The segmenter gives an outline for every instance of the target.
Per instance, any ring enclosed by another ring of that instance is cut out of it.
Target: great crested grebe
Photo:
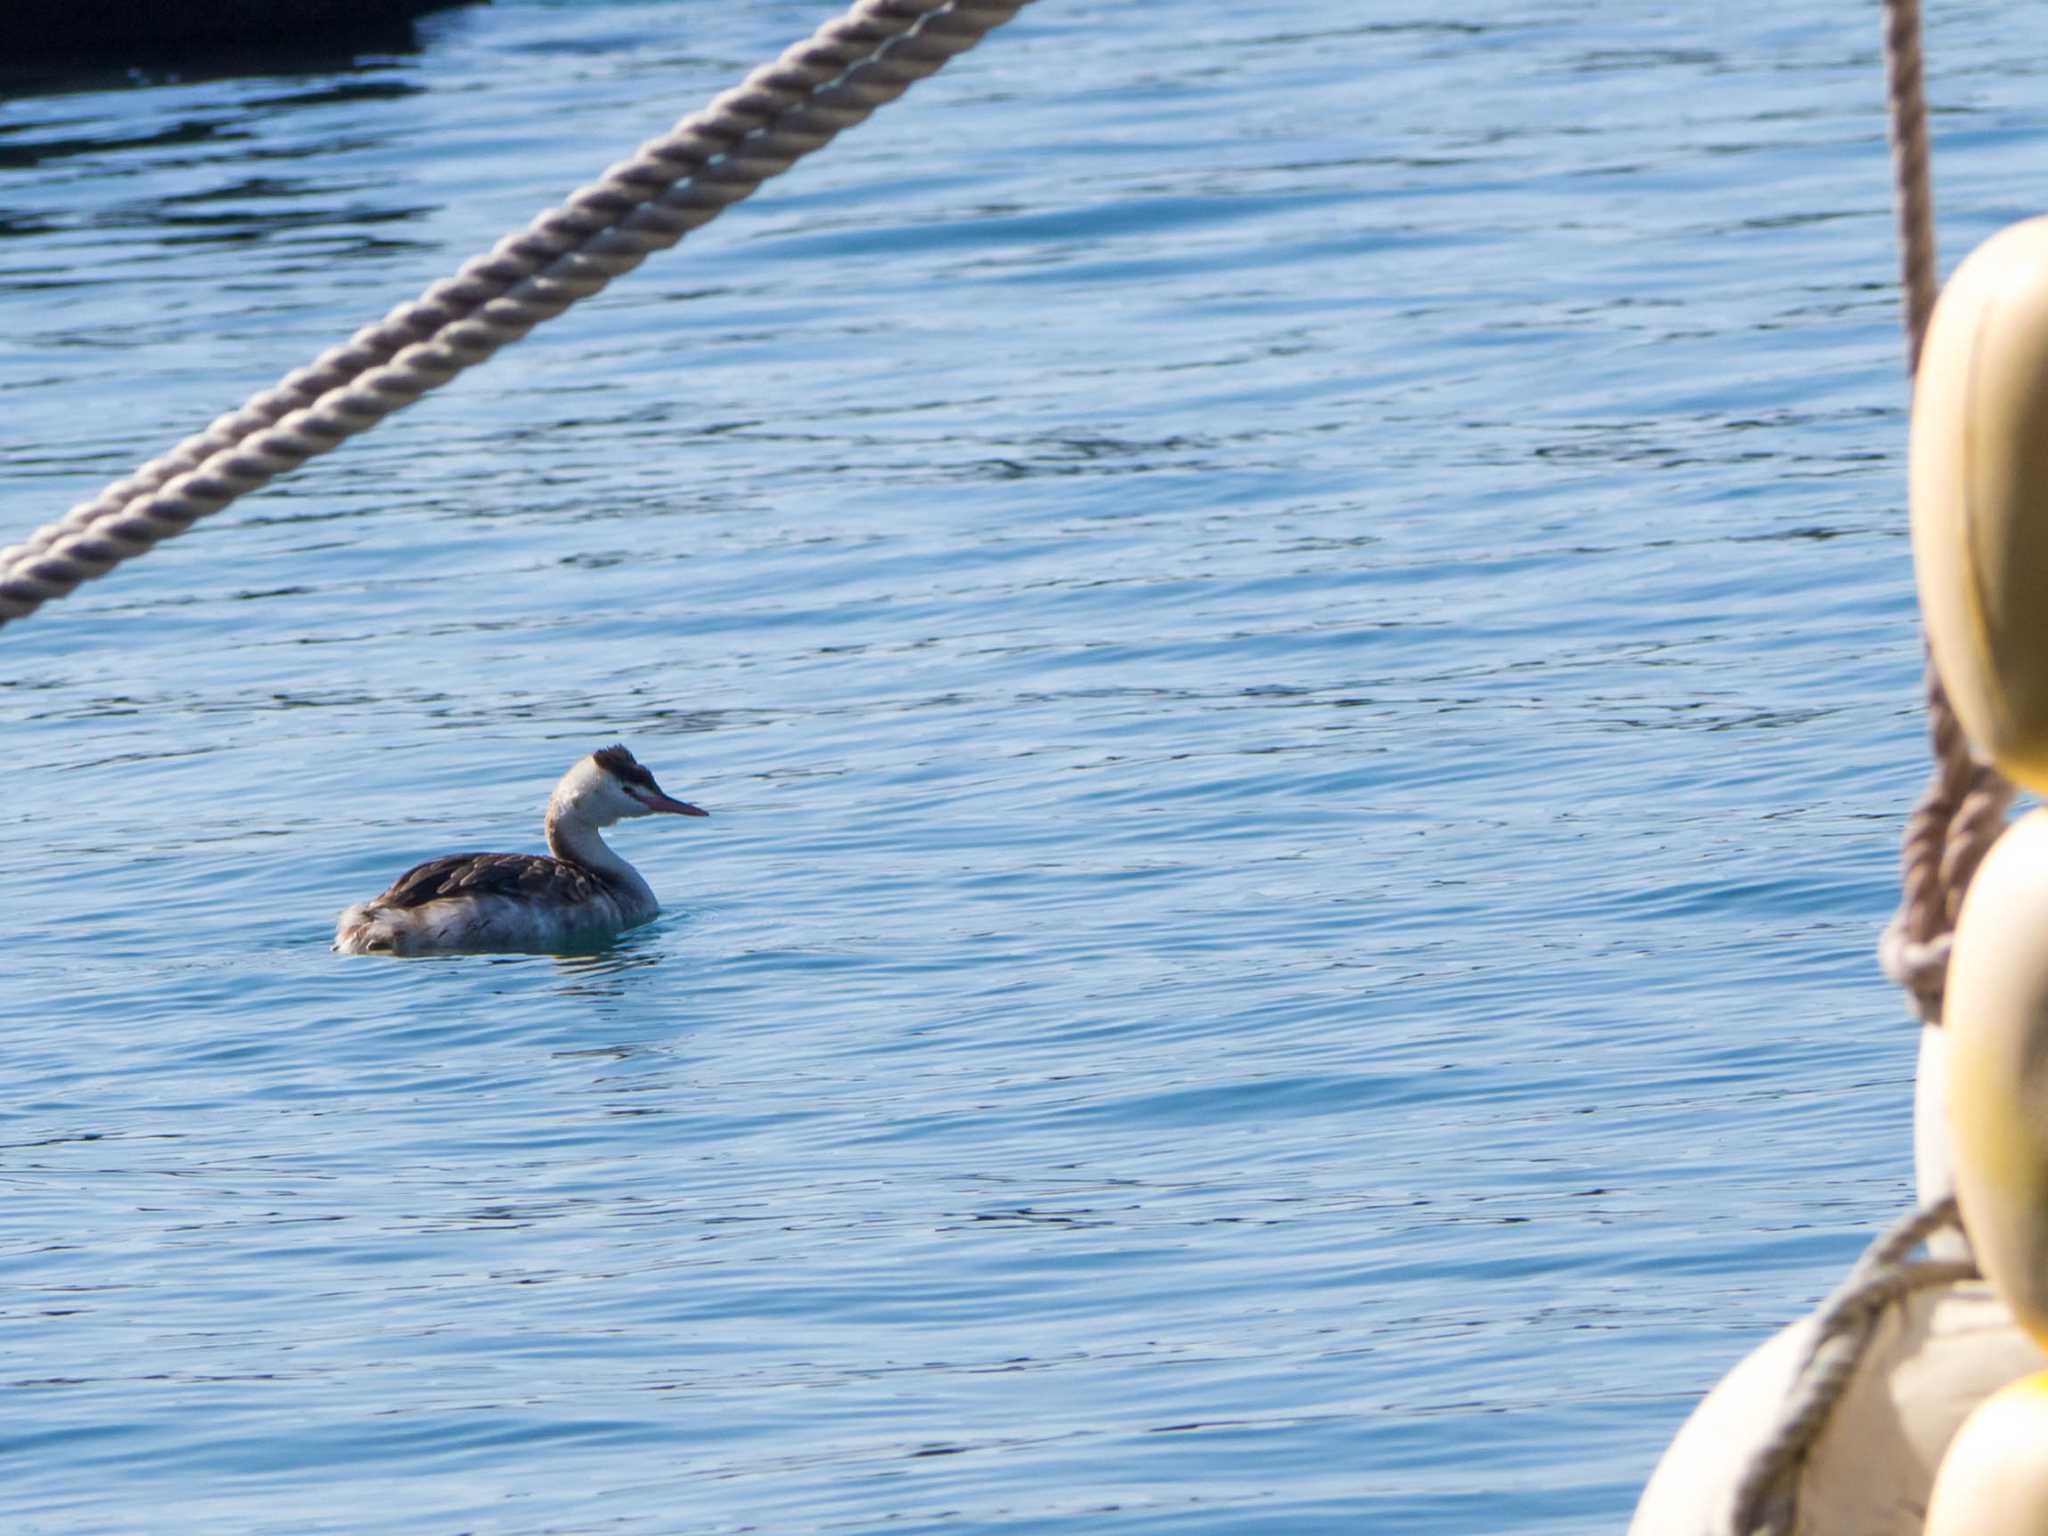
[[[582,758],[563,776],[550,797],[545,818],[546,841],[553,857],[525,854],[465,853],[434,859],[411,868],[380,895],[341,912],[333,947],[341,953],[412,955],[469,951],[558,948],[573,941],[603,938],[652,919],[660,907],[646,880],[604,843],[599,830],[622,819],[660,813],[705,817],[709,812],[666,795],[623,745],[612,745]]]

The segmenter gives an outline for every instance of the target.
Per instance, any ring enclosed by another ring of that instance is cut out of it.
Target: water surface
[[[1902,489],[1903,408],[1875,16],[1810,4],[1714,17],[1565,5],[1044,4],[675,251],[414,409],[0,637],[6,967],[0,981],[0,1353],[9,1530],[293,1532],[1575,1533],[1622,1523],[1659,1449],[1716,1374],[1821,1293],[1908,1195],[1912,1031],[1870,953],[1896,895],[1895,835],[1925,766]],[[239,64],[22,70],[0,106],[0,511],[17,537],[447,271],[821,20],[825,5],[508,1],[439,15],[381,46]],[[332,914],[430,853],[535,846],[546,791],[573,758],[618,737],[712,819],[621,829],[667,911],[602,953],[385,963],[330,956]],[[1931,13],[1944,244],[1951,256],[2024,212],[2042,91],[1990,6]]]

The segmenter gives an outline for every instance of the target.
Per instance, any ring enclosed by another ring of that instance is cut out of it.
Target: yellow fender
[[[2048,467],[2048,216],[2008,227],[1983,244],[1957,269],[1939,298],[1925,339],[1915,387],[1910,445],[1910,494],[1914,558],[1924,624],[1939,673],[1970,741],[2010,778],[2037,791],[2048,787]]]
[[[2048,812],[2036,810],[2011,825],[1995,844],[1971,883],[1954,935],[1944,1009],[1949,1040],[1948,1081],[1951,1143],[1958,1200],[1980,1266],[2035,1338],[2048,1336]]]
[[[1799,1536],[1919,1536],[1937,1468],[1952,1437],[1973,1408],[2006,1384],[2048,1363],[1988,1285],[1972,1281],[1919,1289],[1886,1310],[1851,1383],[1809,1453],[1798,1490]],[[1669,1446],[1639,1499],[1628,1536],[1727,1536],[1736,1484],[1766,1436],[1778,1428],[1787,1389],[1812,1337],[1811,1316],[1779,1331],[1734,1368],[1696,1408]]]
[[[2037,1341],[2048,1340],[2048,812],[2036,810],[2008,828],[1977,871],[1959,916],[1951,954],[1944,1011],[1948,1034],[1951,1143],[1958,1201],[1980,1265],[2019,1321]],[[2048,1531],[2048,1375],[2040,1373],[2001,1391],[1971,1416],[1942,1464],[1929,1509],[1926,1536],[2039,1536]]]
[[[2028,1376],[1995,1394],[1967,1419],[1942,1462],[1934,1488],[1925,1529],[1928,1536],[2038,1536],[2048,1528],[2048,1460],[2042,1436],[2048,1425],[2048,1371]]]

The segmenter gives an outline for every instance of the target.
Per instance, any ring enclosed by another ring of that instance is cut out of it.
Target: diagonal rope
[[[168,452],[0,554],[0,626],[66,594],[404,407],[671,245],[980,41],[1030,0],[859,0],[850,9],[612,169],[445,279]]]
[[[1924,656],[1924,689],[1934,770],[1910,816],[1902,844],[1902,903],[1880,939],[1880,960],[1888,976],[1907,990],[1923,1023],[1940,1023],[1951,931],[1970,879],[2003,828],[2014,790],[1994,767],[1977,761],[1954,713],[1930,654]],[[1909,378],[1915,374],[1938,290],[1931,180],[1931,158],[1918,0],[1886,0],[1884,32],[1887,89]]]
[[[1790,1386],[1770,1438],[1752,1453],[1733,1492],[1729,1530],[1736,1536],[1792,1536],[1798,1527],[1797,1488],[1808,1454],[1858,1370],[1885,1309],[1917,1290],[1980,1277],[1974,1260],[1909,1260],[1913,1250],[1937,1231],[1961,1226],[1953,1195],[1907,1212],[1871,1243],[1842,1283],[1817,1310],[1812,1338]]]

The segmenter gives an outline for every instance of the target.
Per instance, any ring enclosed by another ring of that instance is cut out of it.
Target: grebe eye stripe
[[[625,783],[655,789],[656,785],[650,772],[642,766],[622,744],[615,744],[593,754],[593,759],[600,767]]]

